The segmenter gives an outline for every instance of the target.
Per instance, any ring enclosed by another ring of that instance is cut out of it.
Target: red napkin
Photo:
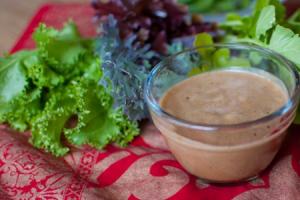
[[[290,128],[288,138],[284,144],[282,149],[270,167],[256,180],[245,183],[233,185],[209,185],[189,174],[184,170],[169,151],[160,134],[152,124],[148,122],[142,126],[142,134],[128,147],[124,149],[110,146],[102,152],[91,148],[73,149],[67,156],[59,159],[35,149],[27,143],[27,137],[23,134],[13,132],[4,126],[0,126],[0,199],[39,200],[60,200],[64,199],[69,200],[122,199],[161,200],[159,199],[206,200],[216,199],[221,200],[227,200],[231,199],[240,200],[295,200],[300,199],[300,134],[300,127],[295,126]],[[12,51],[34,47],[30,35],[39,22],[43,22],[47,24],[58,28],[62,27],[62,23],[71,18],[77,23],[83,35],[88,36],[95,36],[95,28],[92,22],[93,11],[88,5],[70,4],[50,4],[42,7],[35,16],[22,36],[15,46]]]

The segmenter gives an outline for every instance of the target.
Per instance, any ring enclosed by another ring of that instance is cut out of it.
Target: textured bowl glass
[[[199,177],[210,182],[226,183],[247,180],[256,176],[269,165],[279,150],[288,128],[294,119],[299,99],[299,76],[296,70],[296,66],[285,58],[274,52],[254,45],[242,44],[218,44],[211,46],[205,46],[188,50],[169,57],[164,60],[155,67],[149,76],[145,85],[145,98],[155,125],[160,130],[173,154],[186,170]],[[240,69],[258,72],[267,78],[278,77],[273,81],[278,81],[286,87],[289,97],[288,101],[285,105],[275,112],[260,119],[239,124],[225,125],[198,124],[189,122],[175,117],[165,111],[160,106],[160,101],[166,91],[176,84],[191,77],[191,70],[200,66],[206,66],[207,70],[213,70],[220,69],[220,63],[213,62],[209,56],[200,56],[205,52],[209,51],[212,53],[219,51],[225,51],[229,53],[226,61],[220,61],[226,69],[240,70]],[[238,137],[243,133],[243,137]],[[229,136],[232,140],[229,142]]]

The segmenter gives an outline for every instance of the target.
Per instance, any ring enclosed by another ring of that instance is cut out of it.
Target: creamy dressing
[[[279,80],[275,81],[267,78],[261,74],[249,71],[221,70],[200,74],[179,83],[166,92],[160,103],[164,110],[177,118],[196,123],[211,124],[235,124],[255,120],[266,116],[280,109],[288,100],[288,94],[286,90],[282,85]]]
[[[232,129],[217,129],[212,132],[202,130],[198,130],[191,127],[173,123],[161,116],[158,116],[152,113],[155,124],[163,134],[170,149],[178,161],[191,173],[204,179],[216,182],[228,182],[247,179],[256,175],[268,166],[278,151],[285,136],[287,128],[293,120],[294,114],[290,113],[283,118],[276,117],[251,126],[246,126],[242,128]],[[181,82],[169,89],[161,99],[160,103],[163,110],[176,117],[191,122],[202,124],[224,125],[241,123],[256,120],[266,116],[278,110],[288,102],[288,93],[282,81],[269,73],[251,68],[245,69],[241,68],[239,69],[231,69],[221,70],[200,74]],[[194,142],[192,143],[185,141],[185,137]]]

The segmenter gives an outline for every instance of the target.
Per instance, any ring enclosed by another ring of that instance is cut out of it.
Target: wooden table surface
[[[9,51],[22,32],[25,28],[28,22],[41,4],[49,2],[84,2],[89,3],[89,0],[0,0],[0,25],[1,29],[0,34],[0,57],[5,52]]]

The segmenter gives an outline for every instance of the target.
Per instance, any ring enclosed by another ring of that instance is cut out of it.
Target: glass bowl
[[[153,69],[148,78],[145,84],[145,99],[154,123],[162,134],[170,150],[182,166],[190,173],[209,182],[220,183],[228,183],[247,180],[257,176],[263,170],[269,165],[279,150],[283,141],[286,136],[288,128],[293,121],[299,100],[299,77],[295,65],[280,55],[270,50],[253,45],[238,43],[236,44],[218,44],[190,49],[166,58]],[[282,82],[287,90],[289,98],[286,104],[277,111],[259,119],[238,124],[206,124],[194,123],[178,118],[167,112],[160,105],[160,101],[164,94],[173,86],[193,76],[193,71],[200,66],[206,66],[205,71],[220,70],[236,70],[240,69],[259,72],[262,75],[271,75]],[[203,56],[203,52],[207,52],[208,50],[213,56],[215,52],[226,51],[226,59],[221,59],[217,62],[213,62],[209,56]],[[240,137],[242,133],[244,137]]]

